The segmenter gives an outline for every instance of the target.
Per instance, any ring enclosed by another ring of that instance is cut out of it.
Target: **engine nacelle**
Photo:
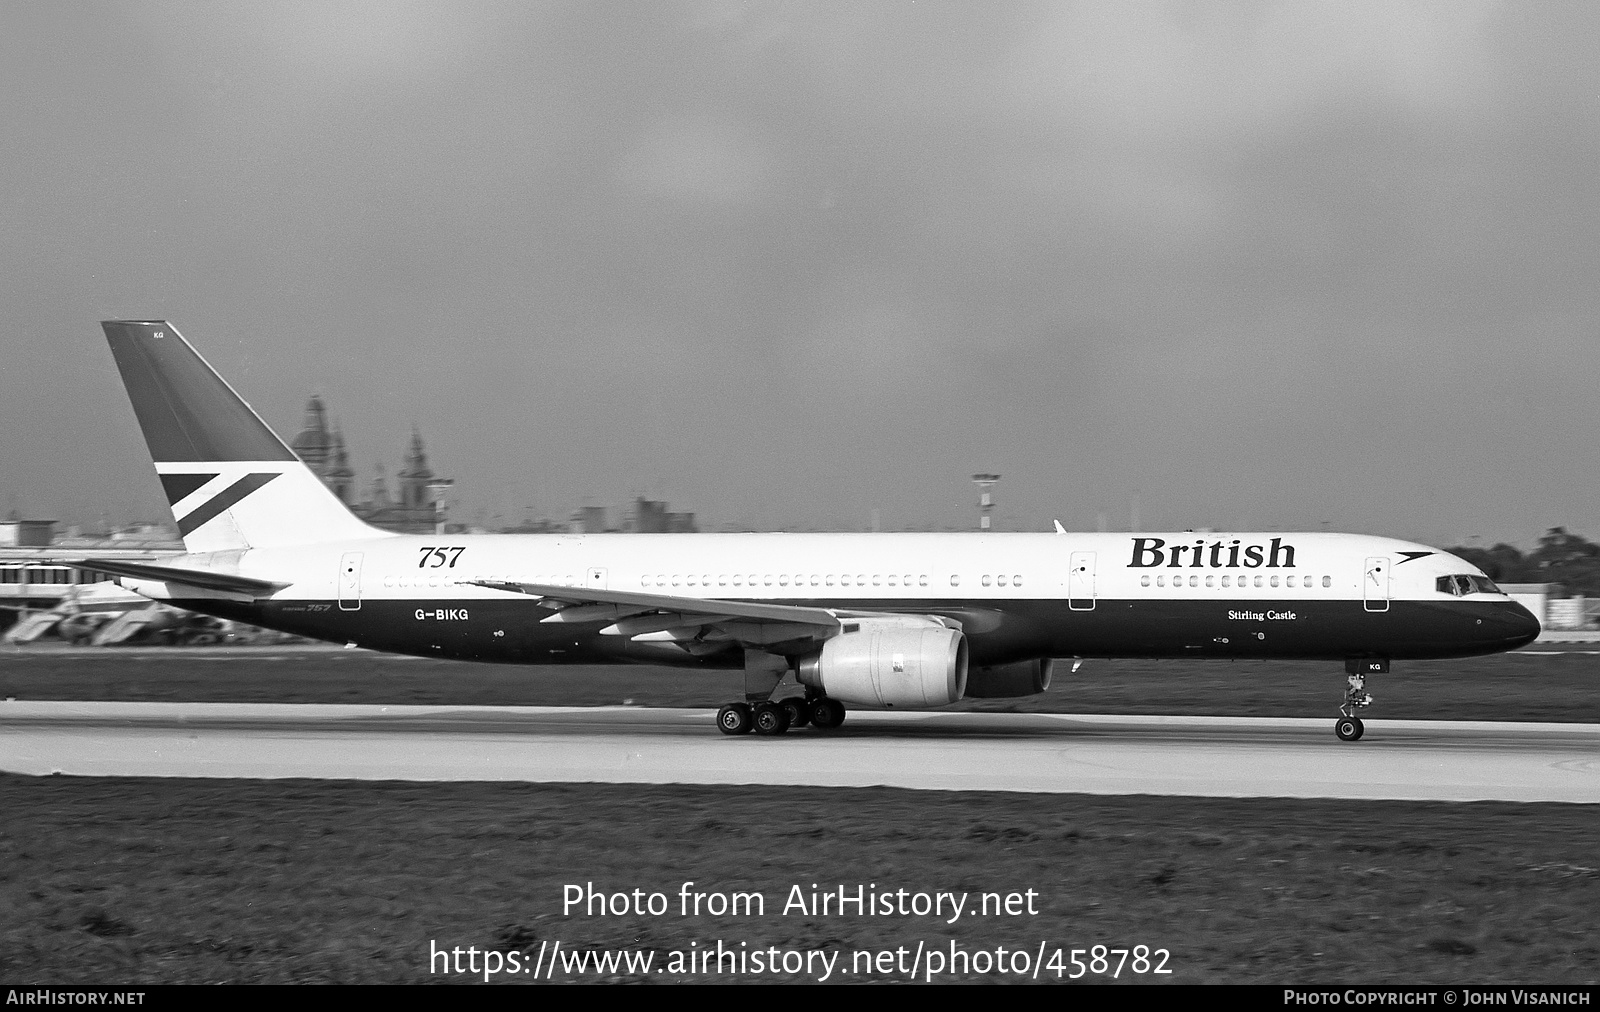
[[[968,647],[963,633],[932,621],[861,620],[854,631],[847,631],[826,641],[821,651],[801,660],[796,674],[800,682],[843,702],[872,706],[916,708],[939,707],[963,698],[968,670]]]
[[[1045,692],[1051,684],[1054,661],[1049,657],[996,666],[974,668],[969,672],[966,690],[967,698],[1007,698],[1033,695]]]

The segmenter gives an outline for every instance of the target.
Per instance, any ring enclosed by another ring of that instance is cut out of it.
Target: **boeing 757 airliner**
[[[160,565],[87,558],[73,564],[116,575],[126,588],[184,608],[306,636],[405,654],[518,664],[657,663],[743,668],[743,697],[720,708],[716,723],[725,734],[780,734],[795,726],[838,727],[848,705],[902,709],[935,708],[969,697],[1026,696],[1047,689],[1056,657],[1311,659],[1342,662],[1348,679],[1335,731],[1342,740],[1361,738],[1366,679],[1399,659],[1464,657],[1512,650],[1536,638],[1539,622],[1468,562],[1426,546],[1377,537],[1322,533],[1097,533],[806,534],[400,535],[373,529],[355,517],[168,322],[113,321],[102,324],[187,550]]]

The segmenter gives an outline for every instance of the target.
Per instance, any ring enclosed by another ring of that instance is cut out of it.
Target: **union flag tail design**
[[[105,321],[103,327],[187,550],[193,553],[274,547],[383,536],[357,519],[168,322],[163,321]]]

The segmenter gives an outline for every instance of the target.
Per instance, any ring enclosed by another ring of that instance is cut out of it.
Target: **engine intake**
[[[1054,661],[1048,657],[997,666],[974,668],[969,673],[966,691],[967,698],[1008,698],[1035,695],[1045,692],[1051,684]]]
[[[872,706],[922,708],[940,707],[964,697],[968,671],[968,647],[963,633],[932,621],[862,620],[856,629],[828,639],[820,652],[801,659],[796,673],[799,681],[843,702]]]

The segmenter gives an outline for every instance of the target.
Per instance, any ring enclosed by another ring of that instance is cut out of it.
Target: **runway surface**
[[[0,770],[32,774],[211,777],[864,786],[1061,793],[1600,802],[1600,725],[1371,720],[1361,742],[1337,741],[1330,719],[1159,717],[1035,714],[854,712],[838,731],[797,730],[775,738],[721,736],[714,728],[712,711],[687,709],[380,706],[12,701],[0,704]]]

